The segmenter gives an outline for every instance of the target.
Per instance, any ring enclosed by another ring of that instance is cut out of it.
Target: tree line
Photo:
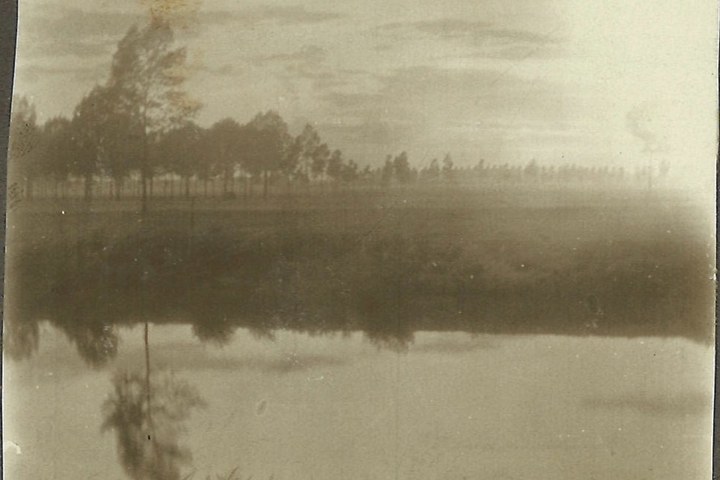
[[[191,178],[204,183],[206,192],[208,183],[220,179],[223,195],[231,195],[233,184],[238,178],[263,184],[263,196],[267,195],[269,183],[282,178],[297,185],[326,181],[354,181],[371,170],[360,171],[357,162],[345,158],[341,150],[329,148],[312,125],[307,124],[298,136],[290,135],[287,124],[277,112],[271,110],[254,116],[249,122],[242,124],[231,118],[220,120],[208,128],[201,127],[189,119],[169,129],[145,135],[128,117],[97,111],[109,104],[101,97],[109,93],[97,86],[77,107],[72,118],[56,117],[38,125],[33,105],[25,98],[16,99],[13,111],[10,156],[17,178],[22,178],[26,197],[32,197],[35,183],[40,180],[53,182],[56,195],[61,195],[63,187],[70,178],[80,178],[84,183],[84,198],[92,199],[93,183],[99,178],[108,179],[114,196],[119,199],[129,178],[139,177],[146,196],[152,196],[153,181],[164,174],[180,178],[185,195],[189,197]]]
[[[186,195],[190,196],[190,179],[195,178],[207,183],[210,179],[221,178],[224,194],[237,176],[262,180],[263,192],[266,196],[270,177],[279,173],[291,180],[308,182],[316,179],[351,180],[357,176],[357,163],[344,158],[340,150],[331,150],[309,123],[298,137],[291,136],[286,123],[276,111],[260,113],[243,125],[231,118],[220,120],[207,129],[199,126],[192,120],[201,106],[182,89],[186,79],[186,50],[174,47],[171,25],[155,17],[145,28],[132,27],[118,44],[106,83],[93,88],[76,106],[71,118],[55,117],[40,125],[33,104],[26,98],[15,98],[12,112],[10,149],[11,175],[23,180],[25,196],[32,197],[34,184],[40,179],[54,181],[56,194],[71,177],[84,181],[84,198],[92,199],[93,183],[99,177],[110,179],[114,196],[120,199],[126,180],[139,176],[144,210],[152,193],[153,179],[162,174],[173,174],[184,181]]]
[[[91,89],[79,102],[70,118],[58,116],[39,125],[34,105],[26,98],[14,98],[10,125],[9,170],[11,181],[21,180],[25,197],[33,197],[35,183],[51,184],[55,195],[63,195],[69,180],[81,181],[84,199],[91,200],[97,178],[108,184],[109,194],[119,199],[126,192],[128,180],[139,181],[143,212],[147,209],[147,199],[153,195],[153,181],[160,176],[171,176],[182,181],[185,196],[191,196],[191,181],[203,183],[206,194],[209,183],[221,182],[223,195],[232,195],[237,178],[248,184],[261,183],[263,196],[268,196],[269,185],[284,181],[290,186],[330,182],[334,184],[363,181],[383,184],[408,184],[419,180],[455,182],[472,178],[513,181],[530,179],[570,181],[585,180],[623,180],[623,169],[591,168],[574,166],[543,167],[532,161],[525,166],[487,165],[482,161],[472,168],[458,169],[448,153],[441,162],[435,159],[422,169],[412,168],[406,152],[388,156],[381,167],[360,169],[355,161],[345,158],[341,150],[329,148],[312,125],[307,124],[299,135],[292,136],[284,119],[275,111],[260,112],[243,125],[230,117],[220,120],[208,128],[201,127],[193,120],[202,105],[183,90],[187,78],[186,49],[175,45],[172,27],[160,18],[154,18],[142,28],[133,26],[120,41],[113,56],[107,81]]]
[[[275,111],[260,112],[244,125],[228,117],[205,129],[189,119],[168,129],[144,135],[127,115],[101,112],[111,102],[102,98],[111,93],[97,86],[80,102],[72,118],[55,117],[38,126],[33,106],[24,98],[17,99],[13,110],[11,156],[23,182],[26,197],[33,197],[33,186],[38,179],[51,186],[53,196],[62,196],[69,180],[73,178],[82,180],[84,198],[89,201],[93,196],[93,184],[100,178],[104,179],[109,195],[117,199],[133,194],[129,186],[130,179],[139,179],[141,197],[153,196],[154,179],[171,177],[171,195],[179,181],[178,193],[188,198],[196,193],[198,181],[205,196],[211,186],[213,195],[234,196],[237,182],[241,183],[246,192],[253,192],[253,184],[260,184],[264,198],[268,195],[269,185],[284,184],[289,189],[316,184],[368,184],[385,186],[414,184],[503,183],[620,183],[634,180],[643,182],[648,176],[647,166],[629,174],[623,167],[589,167],[572,164],[542,165],[534,159],[525,165],[491,164],[481,160],[474,166],[457,167],[449,153],[440,161],[436,157],[420,169],[412,165],[406,152],[387,156],[382,166],[361,168],[353,159],[346,159],[341,150],[330,148],[312,125],[307,124],[299,135],[292,136],[284,119]],[[668,165],[662,163],[654,174],[660,179],[667,174]]]

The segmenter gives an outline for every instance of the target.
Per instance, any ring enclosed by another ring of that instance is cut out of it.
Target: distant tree
[[[138,125],[126,111],[119,109],[114,101],[114,92],[106,90],[104,94],[105,102],[97,107],[97,111],[100,115],[97,127],[101,130],[102,142],[102,147],[99,158],[101,171],[106,175],[111,178],[114,184],[115,196],[119,200],[124,183],[131,171],[140,165],[142,150],[142,133]]]
[[[432,180],[437,180],[440,176],[440,170],[439,163],[437,159],[438,158],[433,158],[426,172],[428,178]]]
[[[197,162],[195,166],[195,174],[202,183],[203,185],[203,193],[207,198],[208,192],[208,184],[215,170],[213,154],[212,155],[213,147],[210,140],[207,129],[204,129],[199,140],[199,154]]]
[[[363,181],[367,181],[371,180],[373,176],[373,172],[372,168],[368,165],[366,165],[362,170],[360,173],[360,176]]]
[[[123,183],[133,167],[137,167],[141,153],[141,132],[127,111],[120,108],[117,102],[118,92],[110,87],[97,86],[83,98],[74,111],[71,127],[71,141],[73,153],[72,172],[85,180],[85,200],[91,200],[93,177],[102,172],[114,180],[115,191],[118,198]]]
[[[236,167],[240,165],[241,160],[243,153],[244,142],[247,132],[233,119],[227,118],[217,122],[208,129],[206,136],[205,149],[205,153],[211,160],[214,171],[222,176],[223,180],[223,195],[227,195],[229,186],[235,172]]]
[[[31,198],[33,194],[33,183],[41,171],[41,165],[38,147],[41,135],[41,130],[37,123],[37,117],[34,105],[25,97],[17,97],[13,99],[10,123],[9,148],[9,175],[11,179],[17,178],[22,180],[24,184],[24,192],[26,197]]]
[[[80,102],[76,107],[74,112],[71,126],[72,130],[72,152],[73,160],[71,164],[71,173],[84,179],[84,201],[91,201],[94,177],[100,170],[100,158],[103,152],[107,130],[104,123],[101,119],[105,116],[106,105],[106,90],[102,87],[96,85]]]
[[[442,175],[445,180],[454,180],[454,163],[449,153],[445,155],[442,164]]]
[[[284,170],[291,160],[288,155],[292,139],[288,132],[287,124],[277,112],[270,111],[257,114],[247,125],[247,129],[244,160],[246,170],[254,175],[263,175],[263,196],[267,198],[268,192],[269,177],[272,172]]]
[[[331,155],[330,149],[327,144],[323,143],[315,148],[312,153],[312,159],[311,170],[313,178],[322,178],[326,171]]]
[[[41,149],[42,161],[41,159],[43,173],[53,180],[54,184],[54,195],[58,197],[58,186],[66,181],[71,170],[73,156],[72,135],[72,125],[69,119],[62,117],[56,117],[47,121],[42,128],[42,144]]]
[[[343,181],[348,182],[353,182],[357,180],[359,175],[358,170],[358,165],[354,160],[350,159],[347,163],[343,165],[342,172],[341,176],[342,176]]]
[[[113,58],[108,86],[116,95],[117,106],[129,115],[137,125],[140,135],[141,151],[139,165],[142,187],[142,212],[147,211],[147,184],[153,173],[149,152],[152,139],[160,132],[182,123],[193,116],[200,107],[198,103],[190,99],[182,88],[186,78],[185,72],[186,52],[185,48],[173,48],[174,34],[168,22],[157,16],[143,28],[133,26],[119,43]]]
[[[302,142],[299,135],[293,139],[287,147],[286,156],[285,168],[283,169],[283,173],[287,178],[289,182],[299,179],[307,180],[307,178],[302,174],[300,166],[300,159],[304,152]]]
[[[411,168],[410,170],[409,181],[412,182],[416,182],[419,177],[419,172],[417,168]]]
[[[534,158],[526,165],[523,172],[525,176],[529,178],[536,179],[540,172],[539,167],[537,162]]]
[[[388,185],[392,182],[394,167],[392,157],[391,155],[387,155],[382,171],[381,178],[383,184]]]
[[[404,184],[409,182],[411,179],[411,172],[407,154],[404,150],[401,154],[394,158],[393,163],[393,168],[395,177],[399,182]]]
[[[180,176],[184,183],[185,197],[190,198],[190,178],[199,171],[203,153],[202,151],[204,130],[192,122],[188,122],[177,128],[167,131],[160,137],[159,146],[159,150],[166,168],[167,169]]]
[[[296,137],[291,148],[293,150],[288,157],[292,159],[290,163],[295,163],[294,166],[297,172],[297,176],[302,179],[309,180],[314,170],[318,170],[314,166],[314,159],[315,153],[321,145],[321,141],[319,135],[312,125],[306,124],[301,133]],[[324,171],[324,165],[321,165],[320,171]]]
[[[331,155],[328,164],[327,168],[327,172],[328,176],[334,180],[340,180],[343,172],[344,161],[342,157],[342,152],[339,150],[334,150]]]

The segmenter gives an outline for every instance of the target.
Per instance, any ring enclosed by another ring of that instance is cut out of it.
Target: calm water
[[[240,329],[225,346],[200,342],[187,325],[150,325],[148,338],[153,408],[151,424],[168,475],[199,479],[232,472],[244,479],[451,479],[689,479],[710,477],[713,362],[713,348],[683,339],[479,335],[417,332],[408,348],[382,348],[359,333],[316,336],[280,331],[269,335]],[[143,404],[147,376],[143,325],[120,328],[117,358],[99,368],[88,367],[64,334],[43,322],[38,353],[22,362],[7,358],[4,365],[5,407],[4,452],[8,479],[59,478],[120,479],[142,467],[143,449],[142,412],[131,407]]]

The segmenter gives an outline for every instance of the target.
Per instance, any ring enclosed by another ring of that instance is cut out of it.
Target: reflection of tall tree
[[[19,321],[8,316],[3,326],[3,349],[13,360],[21,360],[29,358],[38,350],[39,342],[39,326],[37,322],[33,321]]]
[[[57,312],[53,323],[66,334],[70,341],[75,344],[79,354],[88,366],[95,368],[99,368],[104,366],[117,355],[119,341],[116,326],[103,318],[101,312],[96,312],[92,307],[73,304],[68,309]]]
[[[227,316],[223,315],[213,315],[212,312],[209,316],[202,317],[193,323],[192,330],[195,336],[200,340],[204,342],[210,342],[220,346],[225,345],[229,343],[238,326],[229,321]]]
[[[152,406],[151,399],[152,401],[151,386],[151,372],[150,359],[149,336],[149,325],[146,320],[144,323],[144,337],[145,359],[145,365],[146,369],[145,374],[145,386],[148,422],[150,429],[150,434],[154,436],[154,432],[152,420]]]
[[[140,372],[118,372],[113,379],[113,390],[103,405],[104,422],[102,426],[103,431],[114,430],[116,434],[119,459],[123,468],[130,478],[141,480],[173,480],[181,478],[180,467],[191,460],[191,453],[179,444],[180,437],[184,430],[184,423],[188,418],[193,408],[203,405],[203,401],[194,387],[177,379],[171,373],[160,376],[153,375],[150,383]]]
[[[96,322],[79,322],[75,324],[64,325],[63,327],[71,338],[76,344],[79,354],[88,365],[97,368],[106,365],[108,361],[112,359],[117,355],[118,339],[115,326]]]

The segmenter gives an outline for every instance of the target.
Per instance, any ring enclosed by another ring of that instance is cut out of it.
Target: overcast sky
[[[243,2],[219,0],[112,1],[98,0],[20,0],[16,92],[33,98],[41,120],[59,114],[70,115],[75,104],[95,84],[105,81],[115,44],[132,24],[146,21],[149,9],[170,5],[183,14],[173,18],[188,49],[192,75],[187,89],[204,104],[197,122],[206,126],[228,115],[244,123],[260,110],[278,109],[296,133],[306,121],[314,124],[325,140],[362,164],[381,162],[386,154],[407,150],[413,163],[423,165],[449,151],[457,163],[474,164],[482,157],[491,162],[526,162],[533,158],[543,161],[634,165],[647,160],[647,148],[673,161],[675,172],[701,177],[709,175],[714,167],[716,107],[716,6],[713,0],[598,1],[562,0],[368,0],[348,2],[333,0]]]

